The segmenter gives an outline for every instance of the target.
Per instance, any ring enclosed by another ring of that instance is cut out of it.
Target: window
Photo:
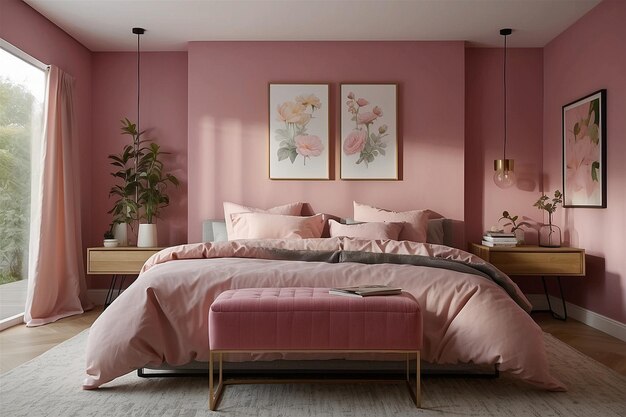
[[[31,180],[37,165],[32,163],[35,159],[42,135],[46,82],[46,67],[0,39],[0,321],[24,312],[28,258],[28,247],[31,197],[34,185]]]

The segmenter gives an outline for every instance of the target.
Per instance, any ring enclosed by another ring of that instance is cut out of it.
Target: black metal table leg
[[[110,285],[105,299],[104,308],[105,309],[110,305],[113,299],[113,294],[115,287],[118,275],[114,274],[112,277]]]
[[[114,294],[119,277],[119,285],[117,288],[117,293],[115,297],[119,296],[122,291],[123,286],[126,276],[122,275],[114,274],[112,277],[110,285],[105,299],[104,310],[111,304],[114,299]]]
[[[563,293],[560,277],[561,276],[557,276],[557,280],[559,287],[560,296],[562,301],[563,311],[563,316],[555,312],[552,307],[545,279],[545,276],[542,276],[542,280],[544,289],[545,296],[548,303],[548,310],[540,310],[543,311],[549,311],[555,319],[561,320],[563,321],[567,320],[567,313],[566,304]]]

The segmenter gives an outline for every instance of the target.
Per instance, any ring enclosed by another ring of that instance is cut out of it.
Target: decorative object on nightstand
[[[504,226],[512,226],[510,232],[514,234],[516,240],[518,245],[523,245],[525,242],[525,238],[524,231],[520,226],[530,226],[530,224],[526,222],[521,222],[517,225],[518,215],[511,216],[508,211],[503,211],[502,216],[498,221],[499,223],[503,219],[511,221]]]
[[[116,240],[113,234],[110,230],[108,230],[104,233],[104,237],[103,246],[108,248],[113,247],[117,247],[119,243],[117,239]]]
[[[539,245],[543,247],[553,247],[557,248],[561,246],[561,229],[557,226],[552,224],[552,214],[557,210],[557,205],[562,203],[562,194],[559,190],[555,190],[553,199],[548,203],[549,197],[545,194],[540,197],[534,205],[541,210],[545,210],[548,214],[549,223],[542,226],[539,231]]]
[[[566,247],[553,248],[555,247],[526,246],[508,247],[489,247],[473,243],[470,246],[471,252],[493,265],[506,274],[512,276],[541,276],[549,310],[555,319],[567,320],[567,310],[561,284],[561,277],[578,277],[585,276],[585,249]],[[545,278],[547,276],[556,276],[563,309],[563,315],[556,313],[552,308]]]

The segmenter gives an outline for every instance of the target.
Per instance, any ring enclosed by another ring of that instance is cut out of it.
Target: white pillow
[[[232,236],[233,232],[231,214],[238,213],[253,212],[278,214],[298,216],[301,214],[303,203],[292,203],[280,206],[273,207],[269,209],[261,209],[245,206],[230,202],[223,202],[224,212],[224,216],[226,224],[227,235],[229,240],[233,240]]]
[[[297,239],[320,238],[324,227],[324,219],[322,214],[318,214],[313,216],[293,216],[263,213],[235,213],[231,215],[233,231],[231,240],[242,239]]]

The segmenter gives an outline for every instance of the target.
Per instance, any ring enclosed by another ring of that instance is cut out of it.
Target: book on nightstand
[[[388,285],[362,285],[364,286],[343,287],[335,288],[331,288],[328,293],[332,295],[354,297],[381,296],[382,295],[396,295],[402,292],[401,288],[386,286]]]
[[[489,247],[516,247],[517,245],[517,241],[509,242],[498,242],[488,241],[483,239],[482,241],[482,245]]]

